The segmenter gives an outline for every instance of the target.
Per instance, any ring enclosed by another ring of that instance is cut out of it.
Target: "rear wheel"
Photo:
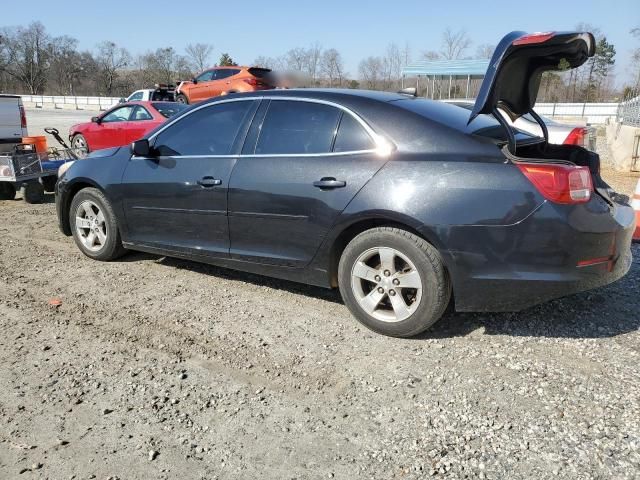
[[[25,202],[31,204],[38,204],[43,202],[45,197],[45,191],[43,185],[37,181],[30,181],[22,185],[21,190],[21,194]]]
[[[176,97],[176,102],[184,104],[189,104],[189,101],[187,97],[183,94],[178,94]]]
[[[451,289],[443,263],[438,251],[423,239],[402,229],[389,227],[381,227],[366,231],[357,236],[347,245],[340,259],[338,276],[340,290],[345,303],[353,315],[363,324],[372,330],[389,336],[406,337],[414,336],[432,326],[443,314],[449,302]]]
[[[121,239],[114,212],[109,202],[101,191],[95,188],[85,188],[76,194],[71,203],[69,214],[71,230],[76,244],[85,255],[95,260],[106,261],[113,260],[123,255],[126,251],[122,245]]]
[[[0,200],[11,200],[15,199],[16,194],[16,190],[14,185],[10,183],[6,182],[0,182]]]

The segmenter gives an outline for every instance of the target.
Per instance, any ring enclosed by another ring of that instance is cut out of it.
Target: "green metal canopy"
[[[489,59],[467,59],[465,60],[445,60],[421,61],[408,65],[402,69],[402,76],[457,76],[461,77],[474,76],[484,76],[489,64]]]
[[[433,98],[455,98],[464,95],[465,98],[470,98],[476,94],[489,65],[489,59],[466,59],[462,60],[443,60],[421,61],[408,65],[402,69],[402,87],[405,88],[405,79],[410,78],[415,78],[415,83],[418,90],[422,87],[425,96]],[[426,84],[420,85],[420,77],[428,77]]]

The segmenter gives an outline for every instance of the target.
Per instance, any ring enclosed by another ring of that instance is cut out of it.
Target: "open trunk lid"
[[[564,67],[575,68],[585,63],[595,52],[595,41],[593,35],[587,32],[557,32],[528,34],[524,32],[515,31],[506,35],[496,47],[469,119],[469,123],[480,114],[491,114],[498,106],[515,119],[533,110],[539,89],[542,74],[547,71],[558,70]]]

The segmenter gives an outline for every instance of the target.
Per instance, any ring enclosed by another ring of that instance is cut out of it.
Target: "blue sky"
[[[326,0],[311,2],[240,0],[236,9],[231,1],[217,2],[213,0],[186,0],[175,2],[111,0],[82,2],[27,0],[28,8],[3,9],[0,26],[20,25],[38,19],[55,35],[67,34],[78,39],[82,49],[92,49],[100,40],[112,40],[135,53],[170,45],[180,52],[189,43],[203,42],[214,44],[216,61],[221,52],[229,52],[236,61],[243,64],[251,63],[258,55],[277,56],[296,46],[306,47],[317,41],[325,48],[335,47],[342,53],[348,71],[354,76],[357,72],[357,64],[362,57],[381,54],[391,41],[403,46],[408,42],[415,60],[423,50],[439,50],[443,30],[448,26],[466,30],[474,43],[468,53],[472,55],[477,45],[485,43],[495,44],[507,32],[513,30],[540,31],[573,29],[578,22],[588,23],[600,28],[617,48],[616,75],[619,83],[631,76],[629,65],[631,50],[640,42],[629,34],[630,29],[640,25],[640,4],[639,0],[579,1],[453,1],[430,2],[426,0],[382,1],[346,1]]]

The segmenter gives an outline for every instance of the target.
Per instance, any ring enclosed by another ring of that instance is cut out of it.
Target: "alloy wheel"
[[[377,247],[366,250],[358,257],[352,268],[351,275],[351,286],[354,294],[361,307],[367,314],[380,321],[389,322],[397,322],[405,320],[415,312],[419,305],[422,295],[422,283],[420,275],[413,262],[405,255],[396,249],[388,247]]]
[[[92,201],[86,200],[79,205],[76,211],[75,226],[78,237],[86,248],[93,252],[98,252],[105,246],[107,239],[107,228],[104,215],[100,208]]]

